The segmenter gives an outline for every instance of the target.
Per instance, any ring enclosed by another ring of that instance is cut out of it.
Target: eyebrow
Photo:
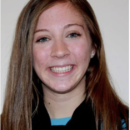
[[[64,29],[74,26],[78,26],[84,29],[84,26],[76,23],[72,24],[68,24],[64,26]],[[42,32],[45,31],[49,32],[49,30],[45,29],[39,29],[35,31],[34,34],[38,32]]]
[[[39,29],[35,31],[34,34],[38,32],[46,31],[50,32],[46,29]]]
[[[76,23],[72,24],[68,24],[64,27],[65,29],[73,26],[79,26],[84,29],[84,26]]]

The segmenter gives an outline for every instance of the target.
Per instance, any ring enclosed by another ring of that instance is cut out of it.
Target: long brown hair
[[[37,81],[39,80],[35,73],[33,69],[32,44],[34,31],[36,26],[39,15],[45,10],[57,2],[63,2],[70,1],[75,7],[83,16],[87,25],[92,42],[93,47],[95,47],[96,51],[95,57],[91,59],[89,67],[86,73],[86,86],[87,100],[89,97],[92,101],[96,124],[97,129],[100,129],[102,123],[103,125],[103,129],[108,130],[110,129],[115,130],[121,128],[121,118],[124,118],[128,125],[128,112],[127,114],[128,107],[121,102],[111,86],[107,69],[104,50],[103,43],[100,31],[94,12],[89,3],[85,0],[30,0],[23,10],[18,20],[15,37],[13,47],[10,63],[7,86],[6,95],[4,106],[2,114],[2,130],[32,130],[32,125],[31,121],[32,115],[32,110],[33,90],[35,90],[39,83]]]

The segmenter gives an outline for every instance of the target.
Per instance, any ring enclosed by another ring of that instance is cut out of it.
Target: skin
[[[43,85],[44,98],[45,104],[51,118],[59,118],[64,117],[71,116],[76,107],[84,100],[85,96],[85,73],[87,70],[92,54],[95,50],[92,48],[91,41],[86,24],[81,14],[72,6],[70,2],[66,2],[64,3],[57,3],[43,12],[40,16],[36,27],[34,36],[33,45],[33,60],[34,68],[38,76],[41,80],[43,82],[42,87]],[[64,67],[69,65],[73,67],[69,72],[56,73],[51,71],[51,67]],[[71,106],[67,108],[66,106]]]

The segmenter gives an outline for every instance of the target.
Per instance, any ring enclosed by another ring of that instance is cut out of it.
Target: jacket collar
[[[51,126],[50,118],[48,113],[45,107],[43,100],[43,98],[40,98],[39,105],[37,111],[33,117],[32,118],[32,130],[44,130],[42,129],[49,130],[59,130],[57,129],[64,130],[64,129],[67,130],[79,129],[83,130],[87,129],[92,130],[96,130],[95,118],[94,115],[92,107],[92,104],[90,98],[86,103],[86,99],[77,107],[73,114],[71,119],[67,124],[66,126]]]

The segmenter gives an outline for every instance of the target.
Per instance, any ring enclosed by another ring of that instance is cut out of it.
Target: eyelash
[[[66,37],[72,38],[76,38],[81,36],[81,34],[79,33],[71,33]],[[43,37],[39,39],[35,42],[45,42],[49,41],[49,38],[45,37]]]
[[[67,36],[70,38],[76,38],[81,36],[81,34],[79,33],[72,33]]]
[[[50,38],[44,37],[43,37],[39,39],[35,42],[47,42],[49,39]]]

